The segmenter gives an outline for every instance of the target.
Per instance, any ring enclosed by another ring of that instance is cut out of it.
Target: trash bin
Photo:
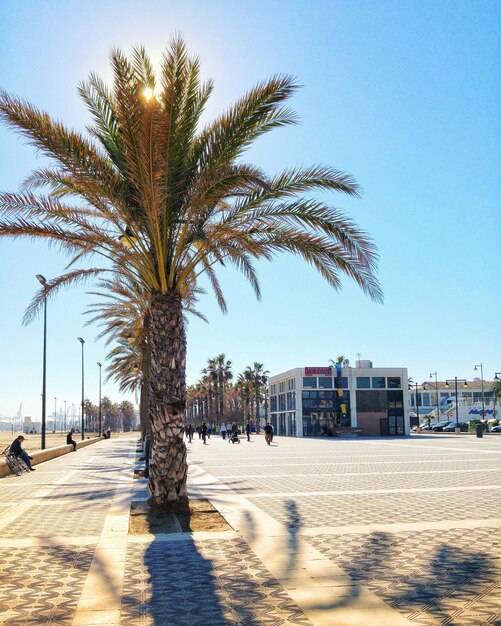
[[[483,436],[483,426],[480,424],[476,424],[475,428],[476,432],[476,437],[478,438],[482,438]]]

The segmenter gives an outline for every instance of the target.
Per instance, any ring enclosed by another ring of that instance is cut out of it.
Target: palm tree
[[[252,367],[248,367],[246,370],[248,377],[252,384],[254,397],[255,417],[257,423],[259,420],[259,415],[261,399],[261,392],[267,381],[269,372],[264,370],[264,365],[255,361]]]
[[[252,381],[252,373],[249,367],[242,373],[238,374],[236,386],[241,396],[242,400],[243,414],[243,418],[244,422],[249,419],[250,413],[250,405],[253,382]]]
[[[224,394],[227,383],[232,379],[233,375],[231,370],[232,364],[230,360],[226,360],[226,356],[223,352],[215,358],[217,380],[219,404],[219,416],[222,423],[224,420]]]
[[[189,57],[184,42],[178,36],[164,54],[158,79],[143,47],[136,48],[129,59],[118,49],[111,53],[113,84],[111,89],[94,73],[78,89],[94,120],[90,138],[67,128],[27,102],[0,91],[0,117],[23,135],[54,163],[31,173],[23,193],[0,193],[0,236],[51,240],[72,255],[71,263],[101,255],[109,264],[105,269],[136,281],[146,293],[150,318],[150,388],[149,417],[153,431],[152,462],[150,466],[150,504],[157,507],[186,498],[186,447],[183,440],[183,421],[186,398],[186,339],[182,304],[189,282],[205,274],[223,312],[228,308],[215,270],[222,264],[231,264],[243,273],[259,298],[260,291],[253,260],[272,259],[277,252],[292,252],[314,266],[334,289],[341,288],[341,273],[351,277],[374,301],[382,301],[382,293],[376,277],[377,251],[368,236],[338,210],[306,195],[310,191],[329,190],[358,196],[358,186],[351,177],[326,165],[288,169],[270,177],[241,159],[244,151],[256,140],[272,129],[295,123],[297,118],[285,103],[298,87],[293,77],[278,75],[254,87],[217,119],[200,129],[200,120],[213,87],[212,81],[201,82],[199,60]],[[50,283],[44,293],[49,298],[61,288],[102,274],[102,267],[87,267],[67,272]]]
[[[494,381],[493,381],[491,389],[493,396],[493,418],[497,419],[496,414],[496,410],[497,400],[498,396],[501,396],[501,379],[495,377]]]
[[[215,410],[214,416],[217,423],[221,422],[220,413],[220,403],[219,399],[220,391],[217,367],[217,358],[209,358],[206,366],[202,371],[203,379],[209,387],[210,408],[209,410],[212,416],[212,400],[214,400]]]

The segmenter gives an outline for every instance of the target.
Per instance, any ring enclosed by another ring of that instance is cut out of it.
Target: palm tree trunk
[[[151,301],[151,324],[150,417],[153,433],[152,458],[150,466],[149,488],[151,496],[149,502],[151,507],[161,507],[169,503],[175,503],[187,498],[186,485],[187,474],[186,447],[184,441],[184,429],[183,422],[186,400],[185,370],[186,366],[186,341],[183,317],[181,295],[170,292],[164,294],[153,291]]]
[[[221,372],[220,377],[219,384],[220,390],[219,395],[220,411],[219,409],[221,421],[222,422],[224,418],[224,376]]]
[[[255,388],[255,418],[257,423],[259,419],[259,408],[260,404],[259,387],[259,383],[256,379]]]
[[[152,435],[151,422],[149,418],[150,388],[151,351],[151,341],[150,337],[151,331],[151,318],[149,312],[144,316],[143,326],[144,338],[141,344],[141,357],[142,375],[140,399],[140,418],[141,430],[143,438],[147,435]]]

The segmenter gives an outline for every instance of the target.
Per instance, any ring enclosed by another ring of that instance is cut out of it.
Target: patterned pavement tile
[[[128,547],[122,608],[122,626],[143,626],[161,624],[172,626],[216,626],[260,624],[268,626],[311,625],[307,619],[244,541],[238,538],[226,540],[214,539],[199,541],[167,542],[153,542],[147,545],[130,543]]]
[[[458,626],[476,626],[492,624],[501,619],[501,541],[491,529],[481,528],[473,532],[457,529],[445,532],[433,530],[414,533],[373,533],[369,535],[347,534],[338,536],[326,535],[310,538],[308,542],[341,567],[356,581],[374,593],[413,622],[427,626],[436,624]]]
[[[391,490],[402,489],[402,483],[408,483],[414,485],[414,473],[398,475],[400,480],[395,480],[396,476],[392,474],[385,475],[379,474],[361,476],[336,474],[318,476],[314,486],[314,491],[334,491],[353,490],[386,489]],[[259,494],[259,492],[277,493],[284,492],[302,492],[306,494],[312,490],[311,473],[308,477],[296,476],[297,477],[267,475],[265,484],[262,476],[249,478],[223,478],[223,482],[239,493],[245,493],[249,491]],[[491,475],[481,472],[473,473],[460,473],[440,474],[440,487],[457,487],[460,479],[462,487],[486,486],[490,485],[492,480]],[[424,483],[418,486],[425,487],[427,476],[429,481],[436,485],[437,474],[421,475]],[[501,481],[501,470],[498,475]]]
[[[35,505],[14,520],[0,531],[0,537],[10,538],[31,537],[42,537],[63,536],[70,537],[90,535],[98,535],[102,530],[111,500],[105,501],[80,502],[70,503]]]
[[[247,495],[248,499],[264,511],[286,526],[299,525],[309,528],[327,525],[334,526],[364,525],[372,523],[401,523],[450,520],[485,519],[501,517],[501,497],[495,497],[488,491],[447,492],[392,493],[364,494],[360,496],[353,494],[326,495],[321,498],[314,496],[305,496],[290,498],[278,496],[266,497]],[[289,510],[292,502],[296,508],[299,522],[294,524],[289,518]]]
[[[65,625],[70,625],[90,566],[94,550],[92,546],[73,546],[57,547],[50,546],[37,548],[0,548],[0,577],[2,581],[0,588],[0,624],[6,626]]]

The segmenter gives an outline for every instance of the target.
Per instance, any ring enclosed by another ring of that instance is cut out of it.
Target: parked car
[[[432,431],[438,432],[442,432],[447,425],[454,424],[455,427],[455,422],[445,421],[441,421],[437,423],[432,427]]]
[[[456,423],[455,422],[451,422],[446,426],[442,428],[443,432],[452,432],[454,431],[456,427]],[[459,423],[458,426],[463,432],[468,431],[468,424],[466,423]]]
[[[492,427],[490,432],[500,432],[501,434],[501,424],[499,424],[497,425]]]

